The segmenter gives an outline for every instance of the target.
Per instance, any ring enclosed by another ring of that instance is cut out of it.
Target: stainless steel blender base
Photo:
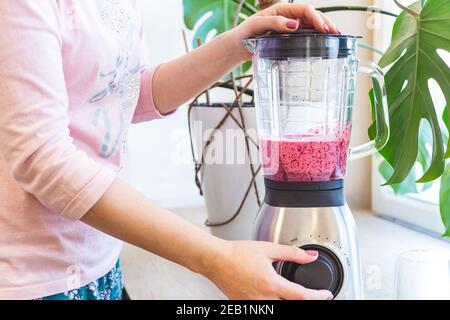
[[[300,266],[285,262],[277,263],[276,268],[279,273],[293,281],[295,277],[305,276],[305,281],[315,281],[315,284],[332,282],[335,293],[335,299],[342,300],[363,300],[363,286],[358,243],[355,223],[351,212],[348,206],[320,208],[284,208],[274,207],[264,204],[259,213],[255,224],[254,233],[255,240],[272,242],[279,244],[310,248],[319,251],[321,261],[313,268],[299,270],[295,269]],[[311,277],[316,279],[308,279],[308,272],[312,272]]]

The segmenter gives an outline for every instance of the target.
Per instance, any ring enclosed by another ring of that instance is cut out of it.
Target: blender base
[[[274,264],[277,272],[287,279],[312,289],[328,289],[334,294],[336,300],[363,300],[363,286],[359,250],[356,227],[352,214],[347,204],[337,207],[299,208],[286,208],[270,206],[265,203],[259,213],[255,224],[254,233],[255,240],[271,242],[284,245],[296,246],[308,250],[315,250],[319,252],[319,257],[317,261],[309,265],[300,265],[290,262],[282,262]]]

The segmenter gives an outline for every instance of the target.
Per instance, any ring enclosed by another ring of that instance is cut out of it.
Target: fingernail
[[[334,299],[334,296],[332,295],[330,295],[327,300],[330,301]]]
[[[296,20],[288,20],[286,23],[286,27],[293,30],[297,30],[299,26],[299,22]]]
[[[314,257],[318,257],[319,253],[317,251],[313,251],[309,250],[305,252],[310,256]]]
[[[327,24],[324,23],[323,26],[326,32],[329,33],[330,31],[330,30]]]

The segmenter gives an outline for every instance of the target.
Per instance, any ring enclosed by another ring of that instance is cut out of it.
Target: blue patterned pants
[[[115,267],[107,274],[101,278],[81,288],[66,292],[43,298],[38,300],[122,300],[123,283],[123,279],[119,260]]]

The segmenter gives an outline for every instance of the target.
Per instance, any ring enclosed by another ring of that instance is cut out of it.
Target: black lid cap
[[[357,40],[363,37],[358,36],[326,34],[319,33],[313,30],[300,30],[295,33],[286,34],[270,33],[266,35],[252,38],[258,42],[258,49],[260,52],[260,57],[264,59],[279,60],[284,60],[290,58],[306,58],[315,57],[325,59],[330,59],[345,58],[355,53],[357,46]]]

